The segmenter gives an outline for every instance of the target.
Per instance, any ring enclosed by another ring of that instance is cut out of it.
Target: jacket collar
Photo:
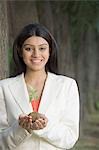
[[[13,96],[15,101],[20,108],[23,113],[30,113],[32,110],[32,108],[29,103],[29,98],[27,89],[24,78],[24,73],[23,73],[20,75],[16,76],[14,81],[10,84],[9,83],[9,88]]]
[[[9,88],[13,96],[15,101],[20,108],[22,112],[27,114],[33,111],[32,108],[31,104],[29,102],[29,98],[27,89],[26,84],[24,78],[24,73],[22,73],[22,74],[16,77],[14,82],[12,83],[14,84],[9,84]],[[52,73],[47,72],[49,73],[48,74],[45,84],[41,99],[41,100],[38,112],[41,113],[45,114],[49,107],[52,101],[55,96],[55,83],[54,85],[55,80],[52,79],[54,79]]]

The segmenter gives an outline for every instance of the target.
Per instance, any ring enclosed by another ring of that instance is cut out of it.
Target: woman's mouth
[[[37,64],[42,62],[42,59],[32,59],[32,61],[31,59],[32,63],[37,63]]]

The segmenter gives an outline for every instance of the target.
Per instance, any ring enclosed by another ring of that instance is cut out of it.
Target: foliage
[[[94,96],[94,104],[96,111],[99,111],[99,92],[98,87],[97,90],[96,88],[93,94]]]
[[[94,30],[98,32],[99,32],[99,20],[98,22],[99,18],[99,1],[95,1],[83,0],[84,1],[80,0],[82,1],[66,1],[62,3],[61,2],[61,6],[63,13],[66,13],[67,12],[69,16],[69,21],[71,37],[71,43],[73,51],[74,56],[76,59],[79,53],[80,41],[80,40],[83,34],[87,32],[88,28],[92,28],[92,30]]]
[[[11,48],[9,48],[8,51],[8,56],[9,68],[9,72],[10,72],[9,76],[13,76],[14,75],[16,71],[15,72],[15,68],[13,60],[13,53]]]
[[[99,101],[98,99],[95,103],[95,107],[98,112],[99,110]]]

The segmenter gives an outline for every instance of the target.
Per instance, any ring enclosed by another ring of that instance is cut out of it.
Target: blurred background
[[[75,146],[72,150],[99,150],[99,1],[93,0],[0,0],[0,79],[2,79],[12,75],[14,72],[14,67],[12,57],[12,48],[13,42],[15,38],[18,34],[21,29],[27,24],[36,22],[44,25],[48,28],[55,38],[58,44],[59,48],[59,73],[66,75],[73,78],[77,81],[79,87],[80,97],[80,136],[78,141]]]

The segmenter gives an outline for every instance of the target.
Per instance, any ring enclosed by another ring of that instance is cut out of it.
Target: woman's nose
[[[32,53],[33,56],[38,57],[39,55],[39,50],[38,49],[34,49]]]

